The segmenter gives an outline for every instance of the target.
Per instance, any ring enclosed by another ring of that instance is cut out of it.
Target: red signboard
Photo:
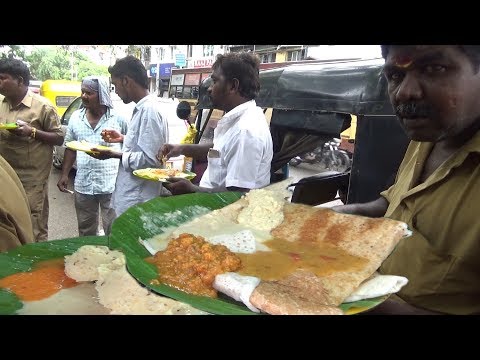
[[[200,82],[200,75],[202,74],[185,74],[185,80],[184,85],[187,85],[198,86]]]
[[[194,60],[194,67],[210,67],[213,65],[214,61],[214,60],[210,58],[211,59],[198,59]]]

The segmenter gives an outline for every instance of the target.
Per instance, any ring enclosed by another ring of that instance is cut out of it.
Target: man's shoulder
[[[41,105],[46,107],[49,108],[54,108],[54,106],[52,102],[47,98],[38,94],[31,92],[30,93],[32,100],[32,102],[36,102],[41,104]]]

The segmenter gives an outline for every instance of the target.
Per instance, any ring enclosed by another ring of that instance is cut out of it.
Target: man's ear
[[[233,78],[231,81],[231,90],[236,91],[234,92],[239,92],[239,85],[240,87],[239,80],[237,78]]]

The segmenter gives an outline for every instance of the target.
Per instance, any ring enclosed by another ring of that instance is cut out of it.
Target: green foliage
[[[83,54],[77,51],[70,45],[60,46],[44,47],[33,50],[31,54],[25,57],[29,64],[32,78],[42,80],[52,79],[56,80],[61,79],[72,79],[81,80],[83,77],[91,75],[102,75],[109,76],[108,70],[107,66],[99,65],[91,61]]]
[[[13,58],[24,59],[25,57],[25,51],[23,47],[19,45],[0,45],[0,58]]]

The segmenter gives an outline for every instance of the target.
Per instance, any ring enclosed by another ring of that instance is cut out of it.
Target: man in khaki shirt
[[[28,90],[30,75],[28,67],[21,61],[16,59],[0,59],[0,95],[0,123],[17,123],[19,128],[12,130],[0,130],[0,153],[16,172],[22,183],[28,198],[31,211],[31,218],[33,226],[35,241],[48,241],[48,215],[49,211],[48,194],[48,180],[52,164],[53,146],[63,144],[63,136],[57,111],[47,99]]]
[[[24,244],[34,242],[33,231],[30,215],[29,203],[21,182],[14,170],[3,157],[0,156],[0,185],[3,190],[0,199],[0,252],[4,252]]]
[[[395,183],[376,200],[370,203],[339,206],[332,209],[341,212],[376,217],[383,216],[406,222],[413,233],[411,237],[403,239],[379,269],[379,273],[406,276],[410,281],[397,295],[376,308],[370,313],[383,314],[480,314],[480,223],[477,218],[480,207],[480,103],[477,98],[480,91],[480,46],[439,45],[417,46],[382,46],[382,53],[386,61],[384,71],[387,80],[390,99],[396,114],[411,141],[398,171]]]

